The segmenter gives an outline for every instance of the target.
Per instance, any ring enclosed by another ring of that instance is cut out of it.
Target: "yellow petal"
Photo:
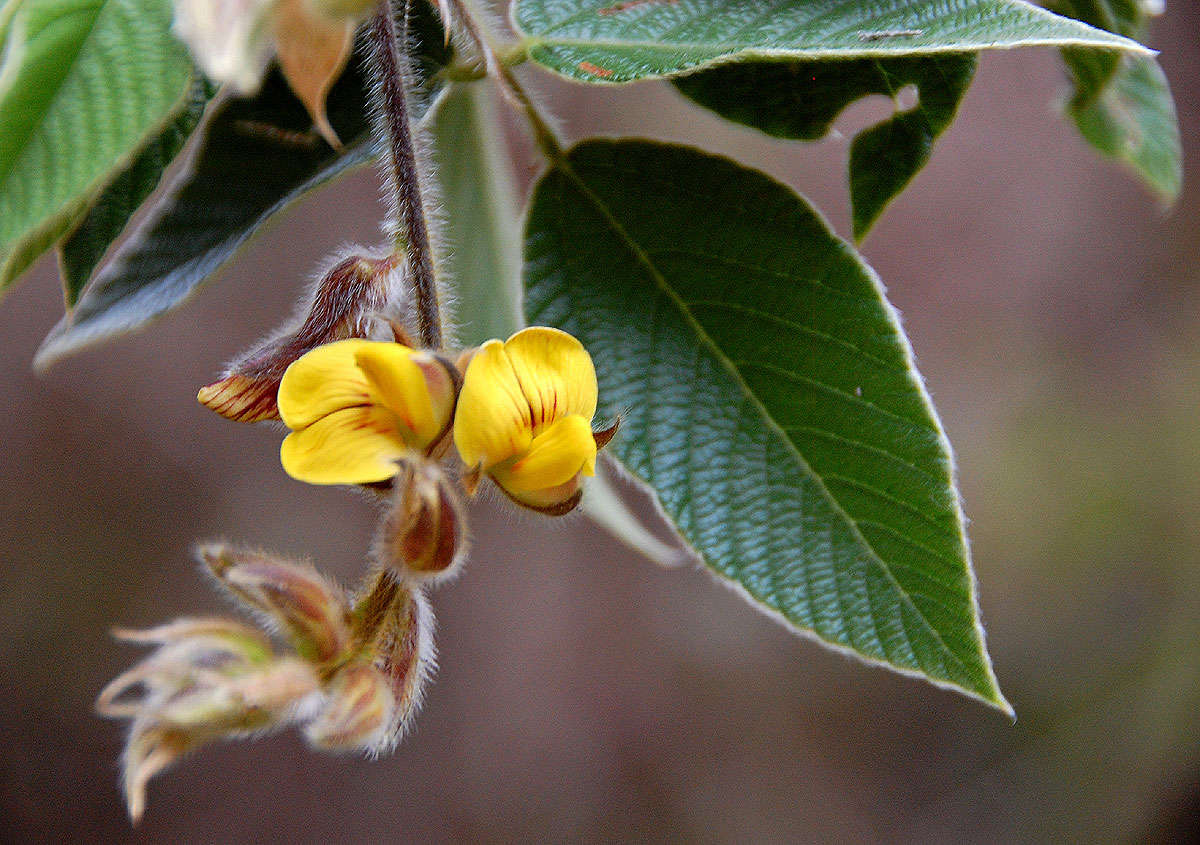
[[[529,327],[514,335],[503,345],[531,410],[531,417],[536,431],[570,415],[578,415],[590,422],[596,411],[598,391],[595,370],[590,356],[581,343],[569,334],[549,327]]]
[[[594,476],[596,447],[589,422],[580,415],[570,415],[559,420],[534,438],[527,453],[509,466],[495,468],[493,475],[497,482],[514,494],[533,492],[562,485],[581,472]]]
[[[310,425],[287,436],[281,446],[281,462],[286,472],[295,479],[314,484],[362,484],[386,480],[397,472],[396,460],[407,452],[408,448],[398,428],[395,415],[379,405],[343,409],[327,415]]]
[[[429,354],[412,350],[395,343],[377,343],[360,347],[355,353],[355,361],[378,397],[379,402],[397,415],[411,434],[406,438],[414,448],[424,449],[444,431],[453,405],[453,387],[449,374],[441,364]],[[435,404],[430,390],[437,387],[439,401]]]
[[[291,364],[286,371],[281,382],[277,399],[280,416],[289,428],[301,429],[338,410],[377,403],[378,396],[357,364],[356,357],[360,350],[378,343],[359,339],[348,339],[320,346],[310,351]]]
[[[454,422],[454,441],[465,464],[469,467],[482,465],[484,469],[525,452],[531,443],[533,435],[529,407],[503,344],[497,340],[490,340],[481,347],[471,359],[465,374]]]

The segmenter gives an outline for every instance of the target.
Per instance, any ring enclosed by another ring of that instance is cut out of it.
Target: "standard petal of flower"
[[[482,465],[485,469],[526,451],[532,439],[532,424],[529,405],[502,343],[496,339],[484,344],[472,358],[465,374],[454,422],[454,441],[465,464],[469,467]]]
[[[282,442],[280,458],[285,471],[295,479],[314,484],[362,484],[386,480],[397,472],[396,460],[409,449],[397,428],[395,415],[384,407],[371,406],[342,409],[333,413],[290,435]]]
[[[528,452],[511,466],[494,470],[495,479],[512,493],[531,492],[559,486],[566,483],[579,473],[594,475],[595,458],[597,450],[589,422],[581,416],[571,415],[559,420],[533,439]]]
[[[549,327],[531,327],[514,334],[504,346],[531,410],[533,423],[536,429],[576,413],[589,422],[596,412],[598,392],[597,379],[591,357],[581,343],[569,334]]]
[[[426,372],[417,361],[428,356],[395,343],[374,343],[360,347],[355,354],[355,362],[370,384],[382,404],[398,416],[400,420],[413,434],[411,445],[416,448],[424,448],[445,429],[446,419],[434,413]]]
[[[301,429],[338,410],[377,403],[380,398],[356,363],[356,356],[365,348],[375,345],[390,345],[359,339],[348,339],[320,346],[303,355],[289,366],[281,381],[277,400],[281,418],[290,429]]]

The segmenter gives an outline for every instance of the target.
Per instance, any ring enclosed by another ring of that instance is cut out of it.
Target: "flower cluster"
[[[598,389],[592,359],[575,337],[554,328],[533,327],[462,353],[454,363],[438,352],[411,347],[402,328],[386,319],[393,341],[364,338],[387,288],[388,263],[353,257],[337,265],[317,288],[308,317],[297,330],[267,343],[198,394],[202,404],[240,422],[279,419],[291,430],[281,444],[281,465],[291,477],[314,484],[360,485],[386,502],[371,554],[373,578],[351,597],[308,565],[222,545],[203,547],[199,555],[222,587],[259,618],[260,628],[225,619],[185,619],[144,632],[117,632],[122,639],[157,646],[156,650],[105,688],[96,704],[101,713],[132,721],[123,762],[125,796],[135,820],[142,814],[147,781],[189,751],[214,740],[253,735],[299,725],[312,746],[377,754],[392,748],[419,704],[423,683],[433,663],[432,615],[423,590],[453,573],[466,554],[464,500],[487,478],[514,503],[543,513],[563,515],[580,504],[583,476],[594,474],[597,454],[616,429],[592,432]],[[325,293],[350,289],[358,298]]]
[[[221,586],[262,621],[259,628],[229,619],[183,619],[145,631],[117,631],[120,639],[158,647],[150,655],[111,682],[100,694],[96,707],[103,715],[132,721],[123,760],[123,786],[131,816],[136,822],[144,811],[146,782],[185,754],[212,741],[274,732],[291,725],[301,726],[308,741],[317,748],[378,753],[391,749],[419,702],[422,685],[433,662],[432,621],[422,592],[399,583],[390,573],[382,573],[373,589],[355,602],[309,565],[258,552],[217,545],[201,548],[200,557]],[[285,647],[279,650],[268,632],[276,632]]]

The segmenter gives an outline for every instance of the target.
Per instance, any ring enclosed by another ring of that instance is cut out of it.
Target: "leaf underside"
[[[1075,99],[1067,104],[1067,111],[1084,139],[1100,152],[1125,164],[1156,194],[1168,203],[1174,201],[1182,190],[1183,175],[1181,138],[1174,102],[1165,74],[1155,60],[1140,56],[1121,56],[1111,80],[1092,96]]]
[[[59,246],[59,264],[67,307],[75,305],[84,286],[107,250],[119,236],[136,211],[157,187],[163,173],[183,148],[188,138],[199,122],[206,106],[214,92],[206,82],[197,77],[193,84],[187,100],[177,116],[159,133],[145,144],[131,164],[116,175],[84,217]]]
[[[781,138],[816,141],[826,135],[840,112],[860,98],[877,93],[895,99],[907,84],[917,89],[917,103],[858,134],[851,145],[849,167],[853,232],[856,239],[863,238],[891,200],[895,198],[930,159],[934,142],[949,126],[972,79],[977,60],[974,53],[927,57],[813,61],[755,62],[723,65],[673,80],[676,87],[690,99],[724,117]]]
[[[1136,42],[1051,13],[1021,0],[915,0],[903,4],[881,0],[784,0],[518,0],[512,9],[515,27],[527,37],[529,56],[536,62],[567,77],[586,82],[613,83],[678,74],[719,62],[757,58],[794,59],[840,58],[950,52],[1037,45],[1089,45],[1145,52]]]
[[[653,488],[681,533],[717,574],[741,587],[754,603],[836,647],[949,686],[1006,709],[984,649],[948,445],[915,370],[906,341],[873,273],[797,194],[759,173],[691,149],[636,141],[588,141],[571,150],[568,162],[546,174],[535,190],[526,229],[526,309],[530,322],[559,326],[579,337],[593,354],[600,380],[602,416],[623,415],[622,430],[610,448],[629,469]]]

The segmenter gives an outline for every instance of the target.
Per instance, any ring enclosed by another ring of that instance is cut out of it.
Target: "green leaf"
[[[171,6],[159,0],[10,0],[0,12],[3,57],[0,61],[0,255],[6,263],[0,289],[10,283],[36,256],[77,221],[88,199],[103,186],[109,174],[129,159],[142,142],[168,119],[186,92],[191,72],[186,53],[170,32]]]
[[[1149,57],[1126,55],[1096,49],[1068,48],[1061,52],[1074,83],[1074,93],[1065,105],[1065,110],[1087,142],[1100,152],[1125,164],[1148,187],[1169,203],[1177,198],[1182,188],[1182,148],[1175,106],[1166,77],[1155,60]],[[1147,21],[1142,5],[1132,0],[1064,0],[1055,6],[1062,13],[1134,38],[1143,37]]]
[[[762,174],[695,150],[640,141],[586,141],[535,188],[526,230],[526,310],[531,322],[560,326],[580,338],[595,358],[601,389],[601,415],[623,414],[623,428],[610,447],[630,471],[653,487],[667,513],[709,566],[764,610],[838,648],[954,688],[1006,710],[984,649],[949,447],[915,369],[906,339],[874,273],[797,194]]]
[[[272,217],[306,192],[350,168],[368,162],[375,153],[368,122],[366,58],[357,54],[328,96],[328,117],[345,148],[339,152],[328,146],[312,128],[311,118],[276,70],[269,74],[257,96],[247,99],[228,99],[209,108],[183,161],[171,171],[134,233],[104,258],[75,306],[49,334],[35,357],[34,367],[42,368],[89,345],[135,329],[179,305]],[[411,26],[418,27],[425,50],[420,58],[427,82],[413,108],[415,118],[425,114],[443,84],[435,72],[449,56],[431,12],[423,6],[415,8]]]
[[[505,339],[523,327],[521,272],[521,232],[519,206],[508,150],[501,135],[492,89],[472,82],[451,84],[433,114],[429,131],[442,215],[434,245],[440,284],[453,293],[454,310],[449,321],[454,344],[462,348],[478,345],[491,338]],[[656,562],[669,566],[684,559],[679,550],[655,536],[625,502],[620,468],[612,460],[600,460],[597,476],[588,482],[581,512],[631,549]]]
[[[67,307],[74,306],[84,285],[103,256],[125,228],[132,216],[158,185],[163,173],[183,148],[202,116],[205,108],[215,91],[204,79],[197,78],[193,83],[186,102],[175,118],[145,144],[132,162],[115,176],[80,222],[60,245],[59,264]]]
[[[580,81],[610,83],[673,75],[728,60],[849,58],[951,52],[1038,45],[1087,45],[1147,53],[1137,42],[1058,16],[1021,0],[913,0],[901,3],[884,0],[677,0],[517,0],[513,13],[516,27],[525,35],[530,58],[553,71]]]
[[[1155,60],[1139,56],[1122,56],[1111,79],[1097,94],[1069,102],[1066,108],[1083,137],[1098,151],[1125,164],[1151,189],[1168,202],[1175,200],[1181,191],[1183,178],[1181,137],[1174,103],[1165,74]]]
[[[862,97],[879,93],[894,99],[906,85],[915,85],[919,96],[915,105],[856,135],[850,150],[849,171],[854,237],[861,240],[885,208],[929,161],[934,142],[951,123],[974,74],[976,59],[974,53],[931,57],[829,61],[760,62],[723,65],[674,80],[676,87],[691,99],[729,119],[781,138],[815,140],[826,136],[839,112]]]

